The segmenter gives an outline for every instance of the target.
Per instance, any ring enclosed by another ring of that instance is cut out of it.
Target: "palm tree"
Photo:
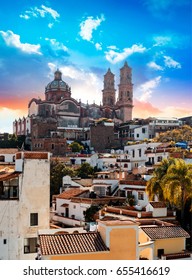
[[[159,201],[164,201],[164,196],[162,184],[162,180],[166,174],[169,167],[174,161],[175,160],[171,158],[169,159],[164,159],[161,161],[160,166],[157,167],[153,173],[152,177],[147,183],[147,185],[146,190],[149,197],[149,200],[154,200],[154,198],[156,195]]]
[[[189,199],[192,199],[192,164],[188,164],[182,159],[175,159],[173,163],[169,166],[165,175],[162,179],[162,181],[161,185],[163,189],[163,192],[164,198],[181,210],[181,223],[185,222],[184,221],[184,211],[186,203]]]

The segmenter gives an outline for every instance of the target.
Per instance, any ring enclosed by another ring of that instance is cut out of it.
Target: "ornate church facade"
[[[17,120],[13,124],[13,132],[17,135],[29,135],[35,148],[41,149],[42,144],[38,146],[37,140],[41,138],[48,139],[53,137],[71,139],[81,138],[87,140],[89,137],[88,133],[90,125],[96,120],[102,119],[111,119],[112,122],[117,123],[123,123],[132,119],[133,99],[132,70],[128,65],[126,61],[120,71],[120,79],[118,87],[118,95],[116,99],[115,76],[109,68],[107,72],[104,76],[104,84],[102,92],[102,105],[92,104],[84,104],[80,101],[75,100],[72,95],[70,86],[62,80],[62,74],[58,69],[54,74],[54,80],[45,87],[45,98],[44,100],[33,98],[28,105],[28,116],[29,117]]]

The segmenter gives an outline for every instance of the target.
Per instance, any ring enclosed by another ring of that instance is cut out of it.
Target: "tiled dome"
[[[71,90],[69,86],[62,80],[62,73],[58,70],[54,73],[55,75],[55,77],[53,81],[48,84],[45,88],[45,93],[52,91],[55,91],[53,92],[60,90],[58,91],[63,91],[67,92],[66,91],[70,92]]]

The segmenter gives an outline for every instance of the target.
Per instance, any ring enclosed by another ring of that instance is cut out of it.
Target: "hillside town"
[[[13,134],[1,132],[0,137],[0,259],[7,260],[147,260],[192,259],[192,116],[181,118],[150,117],[146,119],[132,119],[133,97],[132,68],[125,62],[120,71],[117,101],[114,79],[114,75],[109,68],[104,76],[102,95],[102,104],[85,104],[73,98],[71,87],[63,81],[61,72],[58,68],[54,74],[54,79],[45,88],[45,100],[32,98],[28,105],[28,115],[13,121]]]

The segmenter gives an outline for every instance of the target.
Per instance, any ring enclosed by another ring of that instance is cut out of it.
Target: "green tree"
[[[97,205],[93,205],[91,206],[85,211],[85,215],[84,215],[86,223],[87,222],[91,222],[95,221],[95,215],[101,208],[101,206]]]
[[[84,146],[83,148],[83,145],[79,144],[79,143],[74,141],[74,142],[69,145],[69,146],[72,150],[72,152],[81,152],[79,151],[83,150]]]
[[[153,173],[152,178],[147,182],[146,191],[148,195],[150,200],[154,200],[154,198],[156,195],[159,201],[163,201],[164,199],[164,195],[163,191],[162,180],[166,174],[169,167],[174,161],[175,160],[171,158],[169,159],[163,159],[160,164],[161,165],[157,167]]]
[[[192,127],[191,127],[187,125],[183,125],[182,127],[176,128],[172,130],[169,130],[165,132],[161,133],[160,134],[156,139],[155,137],[155,141],[160,142],[167,142],[172,141],[176,142],[181,141],[192,141]]]
[[[89,163],[85,162],[86,163],[81,164],[81,166],[76,170],[77,174],[78,177],[85,178],[89,178],[90,176],[94,174],[94,169]]]
[[[177,207],[177,209],[181,209],[181,223],[185,222],[184,221],[185,209],[186,204],[189,199],[192,199],[192,164],[188,164],[182,159],[176,159],[169,167],[162,181],[164,197],[173,205]]]
[[[75,176],[75,173],[73,169],[69,167],[67,167],[63,162],[59,162],[56,158],[56,160],[52,161],[50,167],[50,191],[51,195],[56,194],[58,194],[61,186],[62,186],[62,178],[67,175],[71,176],[71,177]]]

